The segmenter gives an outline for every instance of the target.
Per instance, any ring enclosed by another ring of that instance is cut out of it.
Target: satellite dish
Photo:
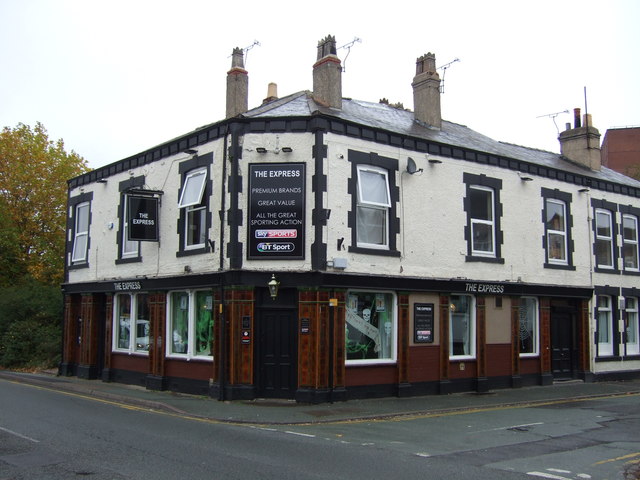
[[[416,173],[417,172],[421,172],[424,170],[422,169],[418,169],[415,161],[410,157],[408,157],[406,170],[407,172],[408,173],[412,175]]]

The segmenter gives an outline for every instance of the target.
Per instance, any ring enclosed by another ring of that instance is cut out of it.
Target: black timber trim
[[[618,233],[618,225],[616,219],[616,213],[618,209],[618,204],[601,199],[591,198],[591,207],[593,211],[592,228],[594,242],[592,248],[594,263],[594,271],[599,273],[616,274],[620,274],[620,271],[618,267],[618,260],[620,257],[620,246],[617,241]],[[596,247],[597,243],[597,227],[596,223],[597,219],[595,212],[596,209],[604,210],[609,212],[611,216],[611,220],[612,256],[613,254],[612,263],[613,263],[612,268],[599,267]]]
[[[504,264],[504,260],[501,255],[501,249],[504,239],[501,227],[501,219],[503,215],[503,207],[500,198],[500,192],[502,188],[502,180],[486,176],[484,173],[479,175],[463,172],[463,181],[466,185],[465,196],[463,203],[464,210],[467,214],[467,221],[464,230],[464,236],[467,242],[468,252],[466,258],[466,262],[483,262]],[[495,257],[488,257],[472,254],[472,243],[473,245],[471,222],[470,191],[473,186],[480,186],[489,188],[493,191],[494,213],[494,245]]]
[[[618,287],[613,287],[608,285],[600,286],[594,286],[594,293],[596,297],[603,296],[608,296],[611,300],[611,311],[613,356],[600,356],[598,345],[599,328],[598,315],[598,303],[597,298],[593,307],[593,318],[596,319],[594,332],[595,362],[620,360],[619,356],[620,354],[619,350],[620,338],[621,333],[618,328],[619,323],[618,320],[620,314],[618,306],[618,300],[622,290]]]
[[[230,199],[230,205],[227,215],[227,220],[229,228],[229,241],[226,246],[230,269],[241,269],[243,264],[243,258],[242,254],[243,246],[239,234],[239,229],[243,222],[243,215],[239,200],[239,194],[242,193],[242,178],[239,167],[242,156],[242,148],[240,144],[240,139],[245,132],[243,124],[235,124],[231,126],[231,137],[230,154],[228,158],[230,162],[230,175],[228,181],[228,191]]]
[[[314,228],[314,241],[311,247],[311,270],[322,270],[326,269],[327,259],[327,244],[323,242],[323,230],[327,223],[327,219],[329,212],[324,208],[323,201],[323,195],[327,190],[327,177],[324,173],[324,162],[327,156],[327,145],[324,144],[324,132],[318,128],[315,132],[315,140],[312,153],[315,169],[312,179],[312,190],[314,194],[314,207],[312,211],[312,224]]]
[[[427,292],[448,294],[455,293],[468,293],[469,284],[480,284],[488,286],[485,290],[488,296],[544,296],[558,298],[571,298],[590,299],[593,295],[593,288],[589,287],[542,284],[532,284],[513,282],[491,282],[484,280],[432,279],[415,277],[381,276],[327,272],[301,272],[278,272],[278,278],[281,283],[280,288],[301,287],[316,289],[339,289],[356,288],[382,290],[389,290],[391,285],[394,291],[413,292]],[[67,283],[62,286],[64,294],[85,293],[104,293],[146,291],[166,291],[174,289],[191,289],[211,287],[223,285],[230,287],[240,285],[247,288],[266,285],[271,277],[271,271],[238,270],[197,275],[177,275],[172,277],[119,279],[119,280],[85,283]]]
[[[625,185],[559,169],[467,148],[454,146],[347,121],[342,119],[314,112],[311,116],[244,118],[234,118],[208,125],[156,147],[68,180],[68,188],[73,189],[122,172],[157,161],[183,151],[225,137],[231,124],[241,122],[247,126],[247,130],[253,133],[268,132],[288,132],[299,133],[312,132],[319,128],[326,132],[371,141],[379,144],[399,147],[423,153],[488,165],[560,181],[566,183],[601,191],[617,193],[640,199],[640,187]]]

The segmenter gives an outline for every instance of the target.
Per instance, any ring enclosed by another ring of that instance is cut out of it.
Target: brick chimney
[[[574,162],[596,171],[601,170],[600,132],[592,125],[591,115],[586,114],[581,125],[580,116],[580,108],[574,109],[574,128],[570,128],[570,124],[567,124],[567,130],[561,132],[559,136],[561,155]]]
[[[416,60],[416,74],[412,82],[414,101],[414,112],[415,120],[437,129],[441,129],[440,79],[436,69],[435,58],[435,54],[431,53],[427,53]]]
[[[339,109],[342,109],[342,90],[341,77],[342,71],[341,62],[336,53],[336,38],[330,35],[318,42],[317,53],[317,60],[313,67],[313,97],[316,102],[322,105]]]
[[[234,117],[248,110],[248,73],[244,68],[243,50],[239,48],[234,48],[232,54],[232,63],[231,68],[227,74],[226,109],[226,118]]]

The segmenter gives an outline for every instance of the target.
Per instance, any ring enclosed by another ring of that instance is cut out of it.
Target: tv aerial
[[[567,110],[547,114],[538,116],[535,118],[544,118],[542,117],[550,118],[552,119],[555,126],[558,134],[560,133],[559,130],[558,126],[556,122],[556,117],[561,114],[569,113],[569,109],[565,109]]]
[[[359,43],[363,40],[357,37],[354,37],[354,39],[346,44],[339,47],[337,48],[340,49],[346,49],[347,53],[343,61],[342,62],[343,68],[342,66],[342,71],[345,72],[346,70],[346,61],[350,53],[352,47],[353,47],[355,43]]]
[[[437,70],[442,70],[442,77],[440,85],[440,93],[443,94],[445,93],[444,89],[446,70],[453,64],[460,61],[459,57],[454,59],[454,60],[438,67],[437,66]]]

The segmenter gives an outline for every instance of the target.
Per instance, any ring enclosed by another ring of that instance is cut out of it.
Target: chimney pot
[[[227,74],[226,109],[226,118],[234,117],[248,110],[248,74],[244,67],[244,55],[242,49],[235,47],[232,52],[232,57],[231,68]]]
[[[273,82],[272,82],[268,84],[268,90],[267,97],[263,100],[263,104],[265,104],[278,99],[277,90],[277,84]]]
[[[574,108],[574,128],[579,128],[581,127],[580,112],[581,112],[580,108]]]
[[[341,80],[342,68],[340,59],[337,56],[336,41],[334,36],[329,35],[320,41],[317,48],[317,60],[313,67],[313,97],[315,101],[322,105],[340,109],[342,108],[342,85]]]
[[[418,58],[416,62],[416,75],[413,80],[412,84],[414,97],[414,115],[416,120],[438,129],[441,129],[441,120],[440,79],[436,69],[435,53],[428,53]]]

